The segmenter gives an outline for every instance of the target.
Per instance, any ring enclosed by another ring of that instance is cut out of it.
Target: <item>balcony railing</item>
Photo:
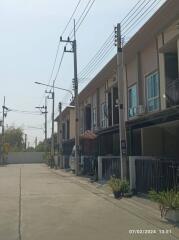
[[[167,79],[166,90],[166,95],[167,107],[169,107],[179,105],[179,78],[178,78],[174,80],[170,79]]]

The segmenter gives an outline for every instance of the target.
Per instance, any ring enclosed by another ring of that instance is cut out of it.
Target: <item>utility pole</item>
[[[47,140],[47,112],[48,114],[47,109],[47,97],[45,97],[45,112],[43,112],[45,115],[45,150],[47,154],[48,150],[47,147],[48,149]]]
[[[24,149],[26,152],[27,146],[27,134],[25,134],[25,140]]]
[[[64,52],[69,52],[74,54],[74,76],[73,83],[74,89],[75,113],[75,155],[76,171],[76,175],[80,174],[79,173],[79,164],[80,160],[79,149],[80,142],[79,137],[79,111],[78,94],[78,85],[77,68],[77,52],[76,35],[76,29],[75,19],[74,22],[74,39],[72,42],[68,36],[68,38],[67,40],[63,40],[61,36],[60,39],[61,42],[69,43],[72,45],[72,49],[71,50],[67,50],[65,45],[64,50]]]
[[[4,100],[2,108],[3,109],[3,113],[2,126],[2,164],[6,163],[5,162],[4,148],[5,140],[5,118],[7,115],[8,108],[5,106],[5,97],[4,95]]]
[[[45,125],[45,132],[44,130],[45,134],[45,151],[47,154],[47,112],[48,114],[47,109],[47,97],[45,97],[45,106],[39,107],[40,106],[36,107],[36,108],[40,110],[41,113],[45,115],[45,122],[44,127]],[[44,112],[43,110],[44,108]]]
[[[37,146],[37,136],[35,139],[35,149]]]
[[[118,90],[118,97],[119,117],[119,128],[120,148],[120,163],[121,178],[122,180],[127,178],[127,155],[126,136],[125,121],[124,116],[125,118],[124,111],[124,88],[123,69],[123,51],[122,46],[121,29],[121,25],[119,24],[118,23],[116,28],[115,26],[115,44],[117,47],[117,70]]]
[[[50,164],[51,166],[49,167],[53,168],[55,166],[54,155],[55,154],[54,147],[54,115],[55,99],[54,84],[54,80],[53,83],[53,90],[48,92],[48,91],[45,92],[51,94],[51,97],[48,96],[48,99],[52,99],[52,126],[51,141],[51,160]]]
[[[59,143],[58,149],[59,153],[58,160],[58,166],[61,168],[63,168],[63,160],[62,156],[63,158],[62,151],[63,151],[62,144],[62,118],[61,114],[62,110],[62,104],[63,103],[59,102],[59,114],[58,129],[58,134],[59,132],[58,139],[58,145]]]

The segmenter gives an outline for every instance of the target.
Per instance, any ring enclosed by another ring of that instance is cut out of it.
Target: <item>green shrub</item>
[[[161,217],[165,217],[166,214],[169,209],[173,209],[174,210],[179,209],[179,192],[173,189],[170,190],[164,191],[162,191],[157,193],[157,192],[153,190],[149,191],[149,195],[150,199],[158,203],[159,204],[159,208],[161,213]]]
[[[129,193],[130,187],[129,186],[129,182],[125,180],[122,180],[121,183],[121,191],[123,194],[128,193]]]
[[[108,183],[111,188],[113,192],[118,192],[118,191],[122,193],[122,194],[127,193],[128,193],[130,188],[129,187],[129,183],[128,181],[119,179],[120,178],[111,177],[111,178]]]
[[[121,190],[121,180],[117,178],[113,177],[111,177],[108,183],[111,188],[113,192],[120,192]]]

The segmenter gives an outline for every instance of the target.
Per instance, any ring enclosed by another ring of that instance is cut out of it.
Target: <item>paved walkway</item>
[[[158,209],[153,208],[150,204],[146,206],[146,202],[139,201],[135,198],[129,199],[116,200],[105,190],[94,184],[90,183],[86,180],[60,170],[50,170],[47,166],[38,164],[30,165],[9,165],[6,167],[0,167],[0,240],[84,240],[128,240],[132,239],[136,240],[140,239],[173,240],[179,239],[179,229],[160,220]],[[155,230],[157,234],[129,234],[129,230],[139,230],[137,229],[148,230]],[[163,234],[158,232],[163,229],[171,230],[172,234]]]

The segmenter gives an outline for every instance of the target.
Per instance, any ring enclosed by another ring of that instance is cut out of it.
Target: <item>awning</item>
[[[89,130],[86,131],[82,134],[81,134],[80,138],[82,139],[89,140],[93,140],[97,138],[97,135],[93,132]]]

